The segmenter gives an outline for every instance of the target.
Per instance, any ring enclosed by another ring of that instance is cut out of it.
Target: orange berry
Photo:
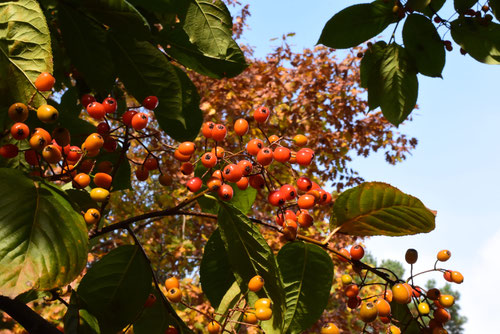
[[[271,164],[273,160],[273,153],[271,149],[267,147],[263,147],[265,148],[260,149],[256,157],[257,162],[264,166],[267,166]]]
[[[165,280],[165,287],[168,291],[169,290],[173,288],[177,288],[178,289],[180,287],[178,279],[176,277],[172,276]]]
[[[182,162],[186,162],[190,160],[192,156],[184,155],[177,150],[175,150],[174,153],[174,158],[177,160]]]
[[[456,271],[452,271],[451,276],[453,282],[459,284],[461,284],[463,282],[464,278],[462,274],[460,272]]]
[[[308,139],[305,135],[299,134],[298,134],[294,136],[293,139],[294,142],[297,146],[302,147],[306,145],[308,141]]]
[[[243,318],[243,322],[250,324],[257,324],[258,322],[258,320],[255,314],[255,311],[248,311],[244,313]]]
[[[73,179],[72,184],[74,188],[78,189],[82,189],[88,186],[89,185],[91,180],[89,175],[85,173],[78,173]]]
[[[235,133],[239,136],[243,136],[247,133],[249,129],[249,125],[247,121],[245,119],[241,118],[239,119],[237,119],[234,124],[234,129]]]
[[[93,133],[87,137],[83,145],[84,145],[86,150],[89,151],[93,151],[101,149],[104,143],[104,140],[102,136],[97,133]]]
[[[210,177],[207,181],[206,184],[208,189],[209,189],[212,191],[216,191],[220,188],[222,184],[222,180],[218,178],[214,177]]]
[[[323,325],[320,332],[322,334],[339,334],[340,332],[338,328],[335,324],[331,323],[327,323]]]
[[[17,140],[23,140],[27,138],[29,136],[30,132],[29,128],[26,124],[18,122],[13,125],[12,126],[10,130],[12,137]]]
[[[393,299],[396,302],[400,304],[408,304],[411,300],[411,291],[403,284],[400,283],[396,284],[392,287]]]
[[[304,191],[309,191],[312,187],[312,181],[308,178],[304,176],[302,176],[297,179],[296,184],[298,189]]]
[[[132,117],[131,124],[132,128],[137,131],[141,130],[147,127],[147,126],[149,119],[148,115],[144,113],[140,112],[139,112]]]
[[[37,78],[35,81],[35,86],[38,91],[51,91],[55,83],[55,79],[50,73],[46,72],[42,72]]]
[[[437,260],[443,262],[447,261],[451,256],[451,252],[448,250],[441,250],[437,255]]]
[[[214,321],[212,321],[208,324],[207,329],[209,333],[210,334],[217,334],[219,333],[221,328],[220,324]]]
[[[304,209],[309,209],[313,207],[315,203],[315,197],[309,194],[303,194],[305,195],[301,195],[298,199],[298,204],[299,208]]]
[[[267,121],[270,115],[270,110],[266,107],[258,107],[254,112],[253,116],[255,121],[258,123],[263,123]]]
[[[181,166],[180,169],[181,173],[185,175],[189,175],[194,172],[194,167],[192,163],[188,162],[184,162]]]
[[[84,217],[85,222],[90,225],[90,224],[94,224],[98,222],[101,216],[99,211],[98,210],[94,208],[90,208],[85,212]]]
[[[284,205],[286,200],[284,195],[281,191],[277,190],[278,191],[274,190],[276,191],[271,191],[268,196],[268,201],[271,205],[276,206],[280,206]]]
[[[223,184],[218,190],[218,194],[221,199],[225,201],[228,201],[232,199],[234,192],[233,193],[233,188],[227,184]]]
[[[454,297],[451,295],[446,295],[442,294],[441,296],[440,294],[439,301],[440,305],[445,308],[448,308],[454,305]]]
[[[446,309],[442,308],[438,308],[433,312],[434,319],[440,323],[444,323],[448,322],[451,318],[451,316],[449,312]]]
[[[244,177],[245,176],[249,175],[252,171],[253,170],[253,166],[251,162],[248,160],[241,160],[236,164],[242,169],[243,173]]]
[[[307,228],[313,225],[314,220],[312,216],[309,214],[307,210],[301,210],[297,212],[297,220],[298,224],[302,227]]]
[[[27,106],[25,104],[21,103],[14,103],[9,107],[8,112],[9,117],[15,122],[25,122],[29,115],[29,111]]]
[[[351,284],[347,286],[346,286],[344,290],[345,294],[348,298],[352,298],[357,296],[359,293],[359,288],[357,284]]]
[[[237,186],[240,190],[244,190],[248,188],[249,184],[249,179],[247,177],[243,177],[238,181],[236,183]]]
[[[351,258],[351,256],[349,252],[346,248],[341,248],[339,251],[340,255],[337,255],[338,258],[343,262],[348,262]]]
[[[56,121],[59,115],[58,111],[52,106],[50,105],[41,105],[37,110],[37,117],[41,122],[48,123],[52,123]]]
[[[202,135],[207,139],[212,138],[212,132],[215,127],[215,123],[213,122],[207,122],[203,124],[201,131],[202,131]]]
[[[366,302],[368,303],[363,303],[360,309],[359,315],[362,321],[366,323],[368,323],[372,322],[377,318],[378,314],[378,310],[376,306],[372,303],[370,302]]]
[[[182,293],[180,289],[178,288],[171,288],[167,290],[167,292],[166,296],[170,302],[177,303],[181,301],[182,297]]]
[[[61,160],[62,156],[61,150],[60,150],[54,145],[48,145],[43,148],[42,152],[42,156],[46,162],[51,163],[56,163]]]
[[[278,141],[280,138],[276,135],[272,135],[268,137],[268,139],[270,143],[274,143]]]
[[[268,320],[271,319],[272,315],[272,309],[270,308],[256,308],[255,310],[255,314],[256,318],[262,321]]]
[[[276,147],[273,153],[273,159],[279,162],[284,163],[289,161],[291,157],[291,153],[289,149],[281,146],[277,147]]]
[[[194,143],[192,142],[187,141],[180,144],[178,148],[179,152],[184,155],[192,155],[195,151],[196,147]]]
[[[224,140],[227,134],[227,131],[225,126],[221,124],[216,124],[212,131],[212,139],[219,142]]]
[[[108,189],[110,188],[112,183],[112,176],[106,173],[98,172],[100,173],[96,173],[93,180],[95,185],[102,188]]]
[[[311,164],[312,160],[314,157],[314,153],[312,153],[308,150],[304,148],[303,148],[296,153],[295,158],[297,163],[302,166],[307,166]]]
[[[91,103],[87,105],[86,110],[89,115],[90,116],[95,119],[99,120],[103,119],[106,114],[106,110],[104,106],[101,103],[97,102],[91,102]],[[125,113],[123,117],[125,117]]]
[[[208,152],[204,154],[201,159],[201,163],[207,168],[211,168],[215,166],[217,163],[217,157],[214,155],[216,154],[208,153]]]
[[[240,180],[243,175],[243,171],[241,167],[235,164],[229,164],[223,169],[222,174],[224,179],[230,182],[236,182]]]
[[[260,275],[256,275],[249,281],[248,286],[249,290],[253,292],[257,292],[261,290],[264,285],[264,280]]]
[[[217,146],[216,150],[214,147],[211,151],[212,154],[216,155],[216,157],[220,159],[221,158],[225,157],[224,156],[225,151],[223,147]]]
[[[365,252],[364,251],[363,247],[360,245],[354,245],[350,250],[351,259],[354,260],[361,260],[363,257]]]
[[[382,298],[377,298],[376,302],[375,300],[375,305],[377,309],[379,317],[388,317],[391,313],[391,307],[388,301]]]
[[[264,144],[262,140],[256,138],[251,140],[247,143],[246,149],[247,151],[250,155],[256,156],[259,152],[264,146]]]

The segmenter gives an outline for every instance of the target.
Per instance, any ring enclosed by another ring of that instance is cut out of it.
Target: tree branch
[[[53,325],[30,308],[25,304],[17,300],[4,296],[0,296],[0,309],[4,311],[21,325],[31,334],[60,334],[63,332],[60,331]]]

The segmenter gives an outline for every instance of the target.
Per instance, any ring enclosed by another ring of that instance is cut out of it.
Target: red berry
[[[280,190],[284,195],[286,200],[291,200],[295,198],[297,194],[295,187],[291,186],[293,185],[285,184],[280,189]]]
[[[271,149],[267,147],[263,147],[257,154],[256,159],[261,165],[266,166],[271,164],[273,160],[273,153]]]
[[[266,107],[258,107],[254,112],[253,116],[256,122],[261,123],[263,123],[267,121],[270,115],[270,110]]]
[[[109,132],[110,131],[110,127],[108,123],[106,122],[102,122],[97,125],[97,133],[99,133],[101,135],[107,135]]]
[[[88,94],[84,94],[80,99],[81,104],[85,109],[91,103],[96,101],[96,100],[93,95]]]
[[[103,105],[106,112],[106,113],[110,114],[115,112],[117,108],[117,102],[114,98],[110,97],[107,97],[107,98],[103,100],[102,105]]]
[[[248,188],[249,184],[249,179],[247,177],[243,177],[238,181],[236,183],[237,186],[240,190],[244,190]]]
[[[137,113],[137,111],[135,110],[127,110],[122,116],[122,120],[125,125],[130,126],[131,126],[132,119]]]
[[[304,149],[300,149],[296,154],[296,161],[299,165],[304,166],[310,165],[311,162],[314,156],[315,155],[308,150],[310,149],[302,148]]]
[[[253,167],[252,163],[248,160],[240,160],[237,164],[242,170],[244,176],[245,176],[249,175],[252,171]]]
[[[145,113],[140,112],[140,113],[135,114],[132,118],[131,122],[131,126],[137,131],[144,129],[147,126],[149,118],[148,117]]]
[[[155,96],[149,96],[144,99],[142,104],[144,108],[145,108],[149,110],[153,110],[158,106],[159,102],[157,97]]]
[[[201,178],[197,177],[194,177],[188,181],[186,185],[189,191],[194,192],[196,192],[200,190],[202,186],[202,182]]]
[[[213,122],[205,122],[202,127],[201,132],[202,130],[202,134],[206,139],[212,138],[212,134],[213,130],[215,127],[215,123]]]
[[[247,144],[247,145],[246,149],[249,154],[254,156],[258,154],[258,153],[264,146],[264,144],[262,140],[258,139],[251,139]]]
[[[237,119],[234,124],[234,129],[235,133],[239,136],[243,136],[244,135],[248,132],[249,128],[249,124],[248,123],[245,119],[241,118],[239,119]]]
[[[235,164],[228,164],[223,170],[222,174],[224,179],[230,182],[236,182],[240,180],[243,175],[243,171],[241,167]]]
[[[13,144],[7,144],[0,147],[0,155],[5,158],[8,159],[16,157],[18,154],[19,150],[17,146]]]
[[[217,163],[217,159],[216,155],[208,152],[204,154],[201,159],[201,163],[207,168],[211,168],[215,166]]]
[[[284,163],[289,161],[291,157],[291,151],[287,148],[280,146],[276,148],[275,149],[273,154],[274,160]]]
[[[117,140],[109,136],[105,136],[104,139],[103,148],[108,152],[113,152],[116,150],[117,146]]]
[[[11,127],[10,131],[13,138],[19,140],[23,140],[25,139],[29,136],[29,132],[30,134],[29,128],[26,124],[22,123],[16,123]]]
[[[34,150],[31,149],[24,152],[26,162],[29,164],[33,166],[35,166],[39,165],[39,160],[40,158],[35,150]]]
[[[190,175],[194,170],[194,165],[189,162],[185,162],[181,165],[180,169],[181,173],[185,175]]]
[[[351,247],[350,251],[351,259],[355,260],[359,260],[363,258],[364,254],[364,250],[362,246],[358,245],[354,245],[356,246]]]
[[[298,204],[299,208],[304,209],[309,209],[313,207],[315,203],[315,198],[313,195],[307,194],[303,194],[305,195],[301,195],[298,199]]]
[[[271,205],[276,206],[280,206],[284,205],[286,201],[285,198],[284,194],[281,191],[277,190],[269,193],[268,197],[268,201]]]
[[[151,156],[147,158],[146,159],[143,164],[144,167],[149,170],[154,170],[158,169],[159,165],[158,166],[158,161],[155,157]]]
[[[97,102],[91,102],[86,108],[89,115],[93,118],[99,120],[103,118],[106,114],[106,111],[104,107],[101,103]]]
[[[226,128],[225,126],[221,124],[216,124],[212,131],[212,139],[214,139],[216,141],[222,141],[225,139],[227,132]]]
[[[256,174],[258,175],[254,175],[250,176],[249,181],[250,186],[258,190],[263,188],[265,184],[265,180],[261,174]]]
[[[296,183],[298,188],[303,191],[309,191],[312,187],[312,181],[308,178],[304,176],[303,176],[299,178]]]
[[[225,201],[228,201],[232,199],[233,195],[233,191],[232,187],[227,184],[223,184],[218,190],[218,194],[221,199]]]

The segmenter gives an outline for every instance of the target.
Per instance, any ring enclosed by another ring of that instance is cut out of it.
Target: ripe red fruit
[[[315,203],[315,199],[313,195],[307,194],[303,194],[305,195],[301,195],[298,199],[298,204],[299,208],[304,209],[309,209],[313,207]]]
[[[226,128],[225,126],[221,124],[216,124],[212,131],[212,139],[214,139],[216,141],[222,141],[225,139],[227,132]]]
[[[145,113],[136,113],[132,118],[131,122],[131,126],[137,131],[144,129],[147,126],[149,118],[148,117]]]
[[[175,150],[174,153],[174,158],[179,161],[184,162],[189,161],[191,158],[191,156],[181,154],[178,150]]]
[[[297,217],[295,213],[294,212],[290,210],[286,210],[285,213],[286,214],[280,213],[278,213],[276,217],[276,223],[281,226],[282,226],[285,221],[288,220],[297,221]]]
[[[299,165],[304,166],[310,165],[311,162],[314,156],[315,155],[308,150],[309,149],[303,148],[296,153],[296,161]]]
[[[233,191],[232,187],[227,184],[223,184],[218,190],[218,194],[221,199],[225,201],[228,201],[232,199],[233,195]]]
[[[235,164],[229,164],[223,169],[222,174],[224,179],[230,182],[236,182],[240,180],[243,175],[243,171],[240,166],[239,166]]]
[[[280,146],[278,147],[276,147],[273,153],[274,160],[284,163],[289,161],[291,157],[291,151],[287,148]]]
[[[264,146],[264,144],[262,140],[256,138],[251,140],[247,143],[246,149],[249,154],[254,156],[258,154],[258,153]]]
[[[109,132],[110,131],[110,127],[108,123],[106,122],[102,122],[97,125],[97,133],[99,133],[101,135],[107,135]]]
[[[349,297],[347,302],[347,306],[352,309],[356,309],[361,303],[362,301],[360,297],[356,295],[357,296],[351,297]]]
[[[285,204],[286,200],[285,201],[285,196],[281,191],[277,190],[275,191],[271,191],[268,196],[268,201],[271,205],[276,206],[281,206]]]
[[[106,114],[106,111],[104,107],[101,103],[97,102],[91,102],[87,107],[86,109],[89,115],[93,118],[97,120],[99,120],[103,118]]]
[[[217,157],[213,154],[208,152],[204,154],[201,159],[201,163],[207,168],[211,168],[214,167],[217,163]]]
[[[354,245],[350,250],[351,259],[354,260],[359,260],[363,258],[364,254],[364,250],[362,246],[360,245]]]
[[[149,110],[153,110],[158,106],[159,102],[158,98],[155,96],[149,96],[144,99],[142,104],[144,108],[148,109]]]
[[[284,184],[280,189],[280,191],[284,194],[286,201],[291,200],[295,198],[297,194],[296,188],[289,184]]]
[[[194,165],[189,162],[185,162],[181,165],[180,169],[181,173],[185,175],[187,175],[191,174],[194,170]]]
[[[305,191],[309,191],[312,187],[312,181],[308,178],[304,176],[302,176],[297,179],[297,186],[300,190]]]
[[[357,284],[351,284],[347,286],[346,286],[344,290],[345,294],[348,298],[352,298],[356,297],[359,293],[359,288]]]
[[[66,158],[71,161],[76,161],[80,159],[82,153],[80,148],[77,146],[70,146],[69,151]]]
[[[114,98],[110,97],[108,97],[103,100],[102,105],[103,105],[106,112],[106,113],[110,114],[115,112],[117,108],[117,102]]]
[[[237,164],[242,170],[243,175],[245,176],[249,175],[252,171],[253,167],[252,163],[248,160],[240,160]]]
[[[89,94],[84,94],[80,99],[81,104],[85,109],[91,103],[96,101],[95,97]]]
[[[237,186],[240,190],[244,190],[248,188],[249,184],[249,179],[247,177],[243,177],[238,181],[236,183]]]
[[[258,175],[254,175],[250,176],[249,181],[250,186],[258,190],[263,188],[265,184],[265,180],[261,174],[256,174]]]
[[[194,143],[189,141],[188,141],[181,143],[178,148],[179,152],[184,155],[192,155],[195,151],[196,147]]]
[[[261,165],[266,166],[271,164],[273,160],[273,153],[271,149],[267,147],[263,147],[257,154],[256,159]]]
[[[188,181],[186,185],[189,191],[194,192],[196,192],[200,190],[202,186],[202,182],[201,178],[197,177],[194,177]]]
[[[215,127],[215,123],[210,121],[204,123],[201,130],[202,131],[202,135],[207,139],[212,138],[212,134],[213,130]]]
[[[239,136],[243,136],[244,135],[248,132],[249,128],[249,124],[248,123],[245,119],[241,118],[239,119],[237,119],[234,124],[234,129],[235,133]]]
[[[132,119],[137,113],[137,111],[135,110],[128,110],[122,115],[122,119],[123,123],[127,126],[131,126],[132,120]]]
[[[34,84],[38,91],[51,91],[55,83],[55,79],[51,74],[46,72],[42,72],[36,79]]]
[[[149,175],[149,171],[143,166],[142,166],[136,170],[135,173],[137,180],[142,181],[144,181],[148,179]]]
[[[29,132],[30,134],[29,128],[26,124],[22,123],[16,123],[11,127],[10,131],[13,138],[19,140],[23,140],[25,139],[29,136]]]
[[[351,256],[349,252],[346,248],[341,248],[338,253],[342,255],[337,255],[338,258],[343,262],[348,262],[351,258]]]
[[[155,170],[159,168],[158,162],[156,158],[152,156],[146,158],[143,164],[143,166],[147,169],[151,171],[151,170]]]
[[[297,221],[300,226],[306,228],[312,226],[314,221],[313,217],[309,214],[307,210],[301,210],[297,212]]]
[[[19,150],[17,146],[13,144],[7,144],[0,147],[0,155],[5,158],[8,159],[16,157],[18,154]]]
[[[98,187],[105,188],[103,189],[108,189],[111,187],[112,183],[112,179],[111,175],[107,174],[108,173],[98,172],[100,173],[96,173],[94,177],[94,184]]]
[[[267,121],[270,115],[270,110],[266,107],[258,107],[254,112],[253,116],[256,122],[261,123],[263,123]]]

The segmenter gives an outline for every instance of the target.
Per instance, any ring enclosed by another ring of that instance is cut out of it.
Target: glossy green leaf
[[[462,13],[469,9],[479,1],[477,0],[454,0],[454,6],[455,10],[459,13]]]
[[[33,0],[20,0],[16,1],[0,1],[0,79],[0,100],[2,104],[9,105],[15,102],[22,102],[27,103],[36,92],[34,82],[41,72],[52,72],[52,56],[50,35],[44,15],[37,1]],[[38,93],[33,102],[37,105],[44,103],[42,98]]]
[[[225,246],[228,259],[234,274],[242,292],[248,291],[248,283],[250,279],[256,275],[262,276],[265,282],[264,288],[257,294],[262,297],[266,296],[273,301],[273,316],[272,320],[263,322],[262,325],[266,333],[282,333],[282,314],[284,307],[283,285],[277,265],[276,259],[272,251],[256,225],[250,221],[246,215],[229,203],[220,202],[220,208],[218,217],[218,221],[220,233]]]
[[[221,0],[211,1],[189,0],[183,21],[182,20],[171,29],[163,29],[159,34],[158,38],[164,47],[168,46],[165,51],[183,65],[205,75],[216,78],[227,77],[234,77],[243,71],[247,66],[243,53],[232,37],[232,20],[228,9]]]
[[[379,182],[367,182],[343,192],[335,202],[332,212],[330,224],[332,229],[339,227],[341,232],[357,236],[383,235],[392,236],[399,236],[430,232],[435,228],[435,214],[430,210],[417,198],[402,192],[398,189],[388,184]]]
[[[340,49],[354,47],[378,35],[390,24],[396,22],[397,16],[392,10],[394,3],[389,1],[378,0],[368,4],[359,4],[348,7],[333,16],[326,24],[319,39],[318,44],[323,44],[330,47]]]
[[[73,64],[88,84],[99,92],[105,94],[109,93],[115,81],[116,77],[114,69],[114,61],[109,50],[107,43],[107,32],[103,27],[86,16],[83,11],[77,10],[72,6],[62,3],[58,3],[58,20],[65,48]]]
[[[380,80],[381,88],[380,104],[384,117],[394,125],[398,125],[404,121],[414,108],[417,102],[418,90],[418,84],[417,73],[405,49],[399,45],[395,44],[391,44],[385,48],[384,55],[380,65]]]
[[[420,334],[421,332],[419,324],[413,316],[411,312],[406,304],[399,304],[394,301],[390,303],[391,305],[391,314],[392,318],[396,320],[399,328],[401,329],[402,333],[409,334]]]
[[[500,25],[496,23],[491,22],[486,26],[479,23],[475,18],[461,17],[451,23],[451,33],[454,41],[462,47],[472,57],[478,61],[488,64],[500,65]]]
[[[328,302],[333,279],[333,264],[331,258],[323,249],[318,246],[301,242],[293,242],[284,245],[280,250],[277,257],[280,271],[283,279],[286,303],[286,309],[284,317],[284,332],[291,333],[302,333],[313,325],[321,316]]]
[[[81,2],[81,8],[87,13],[91,15],[114,31],[141,39],[145,39],[149,37],[150,33],[150,27],[146,20],[135,7],[125,0],[87,0]]]
[[[219,229],[216,229],[212,234],[206,244],[200,266],[200,277],[202,289],[205,295],[209,300],[212,307],[217,308],[227,291],[236,280],[232,271],[223,241],[222,241]]]
[[[0,240],[0,268],[10,268],[0,271],[0,294],[13,297],[23,292],[33,289],[47,290],[59,287],[69,283],[74,280],[86,264],[88,247],[87,230],[81,214],[75,210],[64,193],[56,187],[43,181],[30,179],[18,170],[0,168]]]
[[[430,4],[422,11],[425,15],[431,18],[441,9],[446,1],[447,0],[432,0]]]
[[[138,246],[127,245],[118,247],[106,255],[93,265],[82,279],[77,291],[80,298],[88,310],[98,318],[102,333],[115,333],[121,330],[128,324],[135,320],[141,311],[151,289],[152,275],[148,262]]]
[[[432,77],[440,77],[445,64],[446,57],[444,45],[434,25],[431,20],[422,15],[416,14],[410,14],[407,18],[404,25],[402,34],[405,48],[413,61],[418,71],[424,75]]]
[[[172,326],[176,328],[179,334],[189,334],[193,333],[176,313],[175,309],[167,301],[162,298],[156,289],[152,292],[156,297],[156,301],[152,307],[143,310],[138,320],[134,322],[133,326],[134,334],[164,334],[169,327]]]
[[[361,86],[368,89],[368,105],[371,110],[375,109],[380,106],[382,97],[380,68],[384,55],[385,49],[387,45],[384,41],[379,41],[366,50],[360,65],[360,70]]]
[[[110,161],[114,166],[118,166],[118,170],[115,175],[112,182],[112,191],[115,191],[129,189],[131,188],[131,169],[130,164],[126,158],[119,159],[122,151],[121,145],[117,148],[114,152],[108,152],[102,151],[96,158],[96,166],[103,161]]]

